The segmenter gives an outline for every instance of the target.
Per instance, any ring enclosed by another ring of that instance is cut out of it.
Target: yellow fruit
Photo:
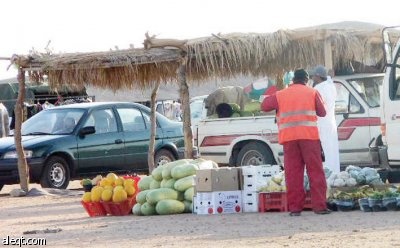
[[[120,177],[118,177],[114,182],[114,186],[123,186],[124,184],[124,179]]]
[[[101,199],[102,201],[106,201],[106,202],[111,200],[112,199],[113,191],[109,189],[104,189],[101,195]]]
[[[113,191],[114,187],[110,185],[107,185],[103,187],[105,189],[103,190],[108,189],[112,191]]]
[[[108,186],[106,185],[112,186],[112,182],[111,180],[107,178],[103,178],[102,180],[101,178],[100,185],[101,186],[103,187]]]
[[[127,198],[127,192],[123,189],[116,189],[118,190],[114,190],[112,198],[113,202],[118,203],[125,201]]]
[[[118,177],[115,173],[108,173],[106,177],[108,179],[112,182],[110,183],[114,183],[115,181]]]
[[[91,192],[86,192],[83,194],[82,201],[85,202],[91,202]]]
[[[120,185],[116,186],[115,186],[113,190],[115,193],[116,190],[120,190],[120,189],[124,190],[124,187]]]
[[[130,185],[134,186],[135,182],[133,179],[127,178],[129,179],[125,179],[124,182],[124,186],[129,185]]]
[[[133,185],[126,185],[124,188],[127,193],[128,196],[132,196],[134,195],[136,191]]]
[[[99,186],[96,186],[92,188],[91,193],[91,201],[94,202],[98,202],[100,201],[103,190],[103,187]]]

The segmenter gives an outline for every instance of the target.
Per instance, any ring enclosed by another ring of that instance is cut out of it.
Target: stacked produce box
[[[258,208],[259,204],[258,202],[259,196],[258,192],[266,186],[274,175],[277,175],[280,171],[280,167],[277,165],[272,166],[270,165],[261,165],[257,166],[242,166],[242,176],[243,180],[242,189],[243,212],[258,212]]]
[[[242,212],[242,194],[240,189],[239,170],[238,168],[226,167],[221,168],[204,169],[196,171],[195,189],[196,193],[194,211],[198,214],[202,215],[232,213],[238,213]]]

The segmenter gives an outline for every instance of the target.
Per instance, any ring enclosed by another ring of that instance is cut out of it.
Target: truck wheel
[[[49,158],[47,162],[41,177],[40,183],[43,188],[52,188],[63,189],[67,188],[68,184],[69,184],[70,176],[69,168],[67,162],[62,157],[56,156],[54,156]]]
[[[165,149],[162,149],[158,151],[155,156],[155,163],[156,167],[176,160],[174,156],[170,151]]]
[[[258,165],[273,164],[274,160],[269,148],[264,144],[256,142],[250,142],[243,147],[238,154],[237,161],[236,159],[236,164],[237,166]]]

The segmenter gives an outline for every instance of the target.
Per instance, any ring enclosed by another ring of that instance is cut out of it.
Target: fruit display
[[[182,159],[165,164],[158,167],[148,176],[143,177],[138,183],[138,187],[140,191],[136,196],[136,203],[131,210],[134,215],[162,215],[186,213],[191,213],[192,211],[194,191],[194,177],[198,169],[209,169],[218,167],[216,163],[212,161],[201,159],[192,160],[190,159]]]
[[[90,207],[89,203],[100,203],[105,210],[105,212],[111,215],[124,215],[129,214],[131,209],[135,202],[136,198],[137,189],[137,185],[136,181],[132,178],[127,177],[127,178],[117,176],[115,173],[109,173],[105,176],[107,177],[97,176],[93,180],[87,179],[83,179],[81,182],[82,186],[84,186],[85,190],[90,186],[91,190],[84,193],[82,197],[82,203],[87,211]]]

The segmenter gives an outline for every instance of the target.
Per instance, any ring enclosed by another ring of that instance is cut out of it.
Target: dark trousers
[[[283,144],[284,152],[284,161],[285,177],[287,190],[288,210],[291,212],[302,212],[305,201],[304,176],[304,169],[306,168],[310,186],[312,205],[314,211],[323,210],[327,208],[326,203],[327,186],[322,164],[320,140],[298,140],[296,141],[290,141]]]

